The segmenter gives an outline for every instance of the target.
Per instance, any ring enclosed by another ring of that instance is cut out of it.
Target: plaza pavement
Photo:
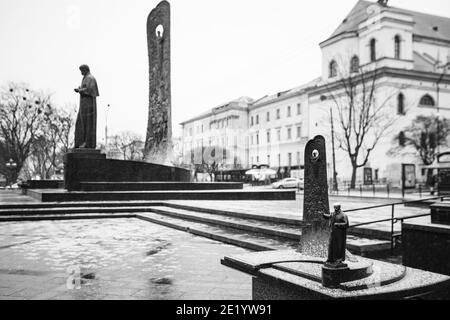
[[[223,256],[246,252],[247,250],[157,225],[125,218],[122,223],[112,222],[73,221],[5,222],[0,225],[0,299],[172,299],[177,300],[194,299],[251,299],[251,280],[248,276],[220,265],[220,260]],[[175,203],[212,209],[297,219],[302,219],[303,196],[298,193],[296,201],[169,201]],[[67,289],[67,267],[74,264],[83,265],[87,263],[93,265],[96,275],[94,279],[85,279],[80,289]],[[399,201],[395,199],[344,197],[332,197],[329,204],[340,202],[344,210],[360,208]],[[391,206],[382,208],[348,212],[351,225],[391,217]],[[33,198],[21,195],[17,190],[0,190],[0,205],[4,203],[40,203]],[[395,209],[396,218],[418,214],[429,213],[429,209],[400,206]],[[169,250],[162,250],[148,258],[146,254],[161,242],[170,243]],[[381,230],[390,230],[390,223],[380,223],[369,226]],[[137,225],[145,227],[135,229]],[[119,229],[113,229],[119,224]]]

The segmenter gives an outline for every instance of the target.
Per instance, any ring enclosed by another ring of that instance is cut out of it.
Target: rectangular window
[[[259,145],[259,134],[256,134],[256,144]]]
[[[292,133],[291,135],[292,130],[293,129],[289,128],[287,130],[287,138],[289,141],[292,137]]]
[[[297,126],[297,138],[301,138],[301,126]]]
[[[270,143],[270,131],[267,131],[266,136],[267,134],[267,143]]]
[[[279,119],[280,119],[280,109],[277,109],[276,114],[276,118]]]
[[[292,153],[288,153],[288,166],[291,167],[292,165]]]
[[[260,124],[259,123],[259,115],[256,115],[256,125]]]
[[[254,122],[254,119],[252,115],[251,120],[250,126],[253,126]]]
[[[301,104],[297,104],[297,115],[301,115]]]
[[[297,152],[297,165],[300,166],[301,161],[300,156],[300,152]]]
[[[281,131],[279,128],[277,131],[277,141],[281,141]]]
[[[251,135],[251,145],[255,144],[254,143],[253,139],[253,135]]]
[[[278,154],[278,167],[281,167],[281,154]]]
[[[287,109],[287,117],[291,117],[291,106],[288,106]]]
[[[256,162],[259,163],[259,156],[256,157]]]
[[[267,155],[267,165],[270,166],[270,155]]]
[[[266,117],[266,121],[269,122],[270,120],[270,112],[267,112]]]

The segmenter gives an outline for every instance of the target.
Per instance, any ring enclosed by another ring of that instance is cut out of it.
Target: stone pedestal
[[[84,149],[71,149],[64,157],[64,188],[70,191],[78,190],[80,186],[79,183],[82,181],[90,181],[96,173],[96,168],[92,164],[96,163],[100,160],[106,160],[106,154],[102,154],[100,150],[94,149],[82,148]]]
[[[101,153],[100,150],[90,149],[73,149],[64,156],[64,172],[65,188],[69,191],[77,191],[81,190],[81,182],[134,182],[157,181],[176,181],[189,182],[191,179],[190,171],[182,168],[173,167],[144,162],[107,159],[105,154]]]
[[[450,225],[443,224],[439,224],[423,221],[419,219],[412,219],[402,224],[402,236],[403,258],[403,264],[415,268],[443,274],[450,275]]]
[[[253,300],[297,300],[340,299],[404,299],[421,297],[422,298],[448,298],[450,283],[450,277],[443,275],[371,259],[357,257],[360,267],[353,268],[349,263],[349,269],[362,271],[358,276],[354,272],[352,277],[340,283],[334,288],[325,287],[322,283],[322,273],[324,260],[316,257],[306,256],[293,250],[257,252],[222,258],[222,264],[253,276],[252,285]],[[342,269],[342,276],[346,277],[349,273]],[[370,273],[366,266],[371,266]]]

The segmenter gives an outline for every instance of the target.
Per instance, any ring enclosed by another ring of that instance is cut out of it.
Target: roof
[[[289,97],[295,96],[312,87],[316,86],[320,83],[321,79],[320,77],[319,77],[303,85],[285,91],[279,92],[275,94],[270,95],[267,95],[255,101],[251,104],[251,109],[254,109],[267,104],[268,103],[272,102],[278,99],[283,99]]]
[[[220,105],[207,111],[200,114],[188,120],[181,122],[180,125],[183,125],[191,122],[200,120],[208,117],[214,115],[227,111],[232,110],[240,110],[245,109],[239,104],[243,104],[247,106],[249,104],[253,102],[253,99],[249,97],[245,96],[241,97]]]
[[[440,39],[450,41],[450,18],[424,13],[409,10],[395,7],[387,6],[385,7],[377,2],[366,1],[364,0],[359,0],[344,20],[328,39],[330,39],[342,34],[347,33],[358,32],[358,25],[369,18],[368,8],[373,5],[377,5],[381,9],[393,12],[411,15],[414,21],[413,34],[419,36],[430,38]],[[437,30],[433,29],[437,26]]]

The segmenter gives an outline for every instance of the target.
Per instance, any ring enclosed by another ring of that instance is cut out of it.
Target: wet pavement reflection
[[[0,299],[195,299],[251,299],[251,282],[250,277],[220,265],[220,260],[223,256],[247,252],[247,250],[136,219],[109,219],[103,220],[42,221],[36,222],[10,222],[0,224]]]

